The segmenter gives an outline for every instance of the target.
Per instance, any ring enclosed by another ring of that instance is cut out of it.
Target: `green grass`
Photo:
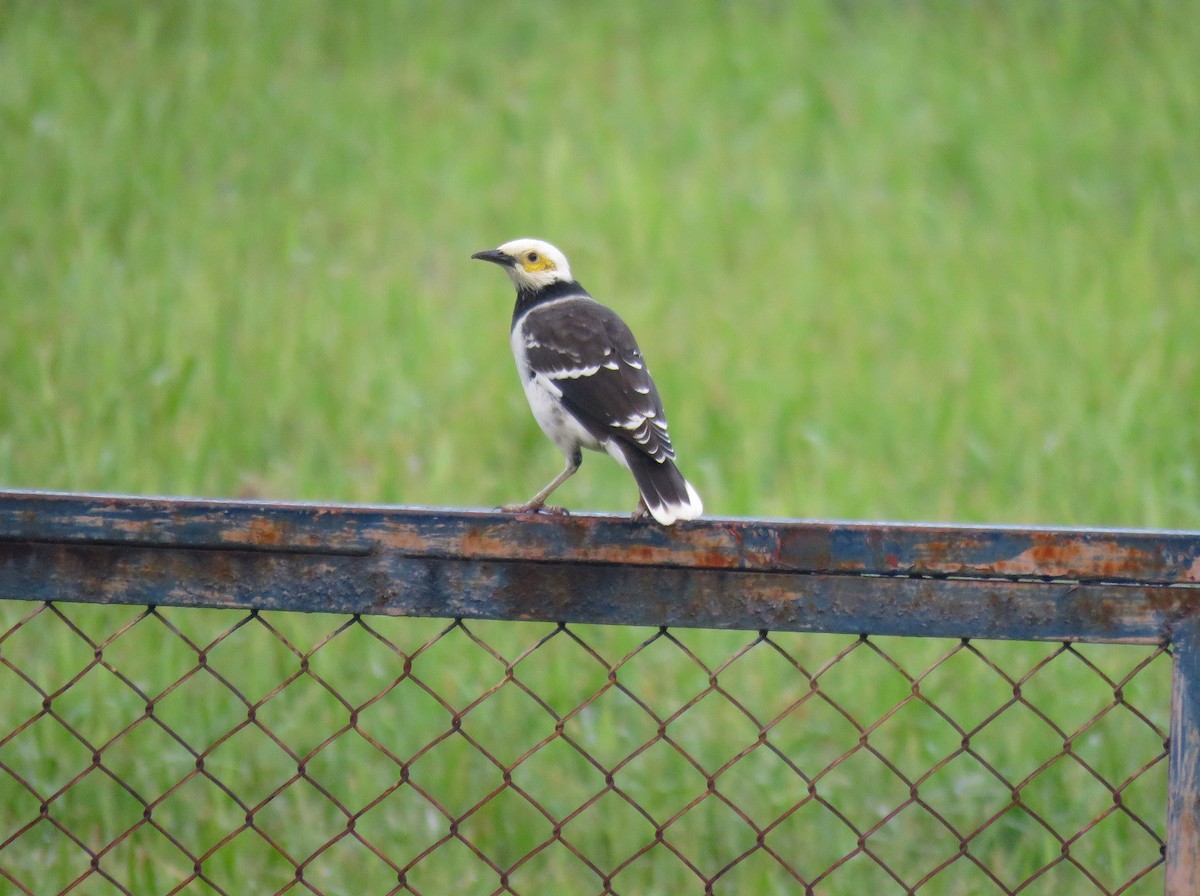
[[[1195,342],[1200,95],[1189,67],[1198,29],[1184,4],[961,4],[695,7],[670,17],[636,6],[614,10],[368,4],[349,14],[336,4],[8,4],[0,64],[3,283],[0,481],[13,486],[488,505],[534,490],[559,464],[524,408],[508,355],[509,285],[493,270],[468,261],[469,252],[527,233],[560,243],[586,285],[634,322],[665,394],[683,464],[714,513],[1197,527],[1200,523],[1200,369]],[[623,511],[633,502],[621,473],[592,457],[564,495],[572,506]]]
[[[565,249],[579,278],[638,332],[666,402],[681,463],[712,514],[1200,528],[1200,354],[1195,350],[1200,267],[1200,87],[1193,73],[1200,21],[1185,2],[698,3],[666,12],[658,5],[401,3],[4,3],[0,21],[0,486],[485,507],[529,496],[561,463],[528,414],[508,356],[509,284],[469,254],[517,236],[543,236]],[[627,512],[635,501],[626,473],[593,455],[560,495],[571,508]],[[0,650],[51,678],[71,667],[74,636],[52,628],[45,645]],[[231,878],[283,887],[250,847],[220,853]],[[625,893],[694,885],[669,860],[618,888]],[[289,655],[250,671],[253,687],[267,692],[295,663]],[[81,815],[122,818],[121,797],[98,792]],[[479,657],[454,669],[464,682],[493,681],[495,670]],[[37,743],[75,762],[71,739],[50,727]],[[595,632],[616,654],[646,633]],[[542,881],[570,874],[573,859],[546,857]],[[163,873],[138,847],[126,856],[133,873]],[[105,699],[100,688],[79,724],[101,724]],[[1010,662],[1029,667],[1043,648],[1013,646]],[[928,738],[916,721],[901,742],[918,751]],[[5,696],[6,718],[25,719],[23,698]],[[1024,726],[1008,732],[1008,754],[1022,756]],[[874,892],[869,867],[847,892]],[[881,716],[894,704],[884,695],[862,712]],[[311,714],[327,722],[341,711],[318,702]],[[143,878],[138,892],[165,891],[161,878]],[[664,691],[691,693],[673,671]],[[370,682],[396,674],[382,659]],[[969,714],[970,691],[949,699]],[[717,653],[738,641],[709,635]],[[687,791],[683,771],[663,786]]]

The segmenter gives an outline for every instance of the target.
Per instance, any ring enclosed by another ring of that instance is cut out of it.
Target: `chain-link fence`
[[[288,894],[821,894],[1194,894],[1200,885],[1200,533],[1029,530],[712,520],[666,529],[609,518],[529,519],[486,513],[0,493],[0,894],[108,896]]]
[[[0,891],[27,894],[312,894],[757,893],[1102,894],[1163,892],[1170,654],[1167,648],[637,628],[13,602],[0,605]]]

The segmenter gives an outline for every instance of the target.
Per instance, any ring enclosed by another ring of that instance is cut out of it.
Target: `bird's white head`
[[[503,266],[518,290],[529,290],[536,291],[558,282],[569,282],[573,280],[567,258],[558,248],[542,240],[523,238],[508,242],[495,249],[478,252],[472,255],[473,259],[485,260]]]

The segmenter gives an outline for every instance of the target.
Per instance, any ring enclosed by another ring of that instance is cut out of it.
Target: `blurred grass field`
[[[1200,362],[1195,348],[1200,219],[1200,92],[1191,65],[1200,27],[1184,3],[1043,4],[695,4],[666,16],[647,4],[612,9],[424,4],[169,4],[7,2],[0,63],[2,223],[0,481],[11,486],[489,506],[536,489],[560,464],[525,410],[507,349],[510,286],[467,255],[521,234],[559,243],[586,286],[632,321],[662,386],[683,464],[714,514],[1184,527],[1200,526]],[[571,507],[625,511],[634,498],[622,473],[595,456],[562,496]]]
[[[531,421],[506,341],[512,296],[506,280],[468,255],[520,235],[547,238],[566,251],[580,280],[637,331],[667,405],[682,466],[714,515],[1200,528],[1200,81],[1194,75],[1200,20],[1186,2],[694,3],[667,11],[657,4],[251,3],[1,2],[0,11],[0,487],[472,506],[524,499],[559,469],[560,458]],[[636,498],[625,473],[595,454],[559,495],[574,510],[630,511]],[[58,652],[32,644],[16,658],[52,676]],[[952,690],[946,699],[968,709],[973,695]],[[628,633],[596,631],[619,645]]]

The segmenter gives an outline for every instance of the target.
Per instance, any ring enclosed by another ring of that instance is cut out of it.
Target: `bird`
[[[517,291],[509,335],[517,369],[532,412],[541,429],[565,456],[565,469],[525,503],[502,506],[504,512],[566,512],[565,508],[546,508],[547,497],[580,468],[583,448],[607,453],[633,474],[640,497],[631,519],[641,521],[647,513],[663,526],[699,517],[704,510],[700,496],[677,468],[662,402],[633,333],[616,313],[594,299],[574,278],[565,254],[553,245],[538,239],[522,238],[473,254],[470,258],[498,264],[506,271]]]

